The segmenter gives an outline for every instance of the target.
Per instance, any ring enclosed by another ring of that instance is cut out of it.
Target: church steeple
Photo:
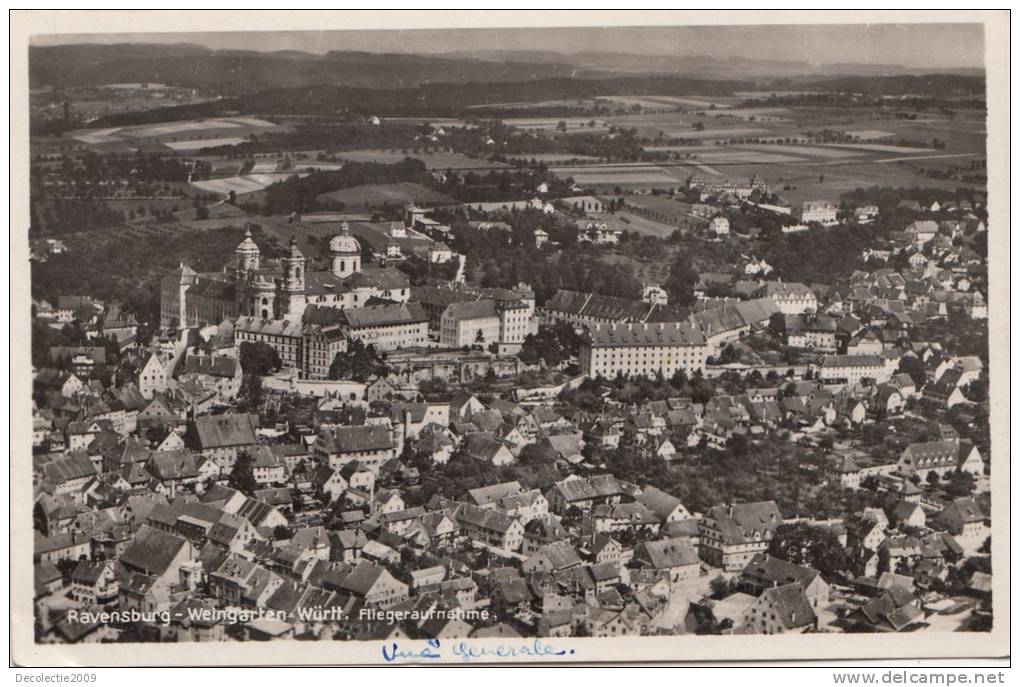
[[[252,238],[250,226],[246,226],[244,238],[235,250],[236,262],[236,269],[241,273],[245,273],[258,270],[260,261],[260,250],[258,246]]]

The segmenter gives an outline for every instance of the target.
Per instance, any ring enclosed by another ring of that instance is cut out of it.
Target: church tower
[[[342,223],[340,233],[332,238],[329,244],[329,253],[331,260],[331,273],[337,277],[345,278],[361,271],[361,247],[357,239],[350,235],[349,225],[346,221]]]
[[[235,250],[235,268],[239,277],[243,275],[247,276],[250,272],[258,270],[260,265],[260,250],[258,246],[251,237],[251,228],[246,226],[244,238]]]
[[[281,318],[290,315],[300,317],[303,313],[305,302],[305,283],[306,259],[298,247],[293,236],[290,242],[288,256],[281,260],[283,267],[283,278],[280,290],[280,296],[277,303]]]
[[[260,249],[251,236],[250,226],[246,226],[244,238],[235,250],[235,303],[237,314],[250,315],[257,313],[257,308],[253,308],[252,294],[251,290],[260,266]]]

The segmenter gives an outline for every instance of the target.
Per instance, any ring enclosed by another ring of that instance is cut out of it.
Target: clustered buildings
[[[455,281],[415,286],[395,267],[364,264],[361,245],[344,224],[327,244],[328,269],[315,271],[294,242],[279,261],[267,261],[249,232],[220,272],[198,273],[183,264],[161,281],[163,333],[142,347],[134,343],[137,326],[114,305],[83,298],[36,304],[36,316],[56,327],[79,321],[88,335],[115,337],[120,355],[108,361],[103,346],[59,347],[35,376],[33,437],[35,597],[38,639],[46,642],[604,636],[711,633],[896,632],[923,629],[949,609],[978,618],[989,611],[990,573],[980,566],[989,545],[988,454],[970,434],[984,402],[974,390],[988,378],[983,360],[924,337],[925,326],[962,316],[977,322],[988,315],[971,283],[983,261],[950,227],[914,223],[888,247],[909,266],[857,272],[844,284],[804,284],[764,278],[765,274],[702,275],[697,305],[679,309],[651,292],[642,301],[560,290],[540,306],[528,285],[498,290]],[[860,504],[832,518],[790,510],[780,500],[711,499],[699,510],[653,478],[623,479],[616,451],[669,467],[727,450],[738,458],[769,442],[789,442],[814,490]],[[544,371],[516,355],[539,325],[569,324],[579,335],[575,375],[524,385],[525,374]],[[847,561],[843,569],[825,571],[777,554],[791,527],[804,527],[838,546]],[[384,354],[391,372],[365,380],[329,379],[331,364],[357,340]],[[239,354],[244,343],[264,343],[276,351],[285,370],[262,379],[262,403],[251,407]],[[660,397],[621,401],[615,396],[633,381],[678,384]],[[860,444],[847,438],[880,433],[901,420],[912,429],[888,440]],[[751,196],[760,183],[721,188],[699,183],[703,192]],[[472,391],[472,381],[495,378],[510,382],[501,393]],[[480,478],[453,494],[449,485],[469,472]],[[599,404],[572,403],[573,393],[589,393]],[[595,225],[592,241],[613,241]],[[676,390],[694,379],[697,395]],[[116,611],[130,621],[102,620]]]

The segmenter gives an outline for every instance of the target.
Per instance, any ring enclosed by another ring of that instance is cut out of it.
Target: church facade
[[[219,272],[199,273],[183,264],[161,280],[161,328],[168,329],[202,326],[242,316],[259,320],[282,320],[301,323],[307,306],[312,304],[345,309],[366,306],[373,298],[405,304],[410,298],[410,282],[395,266],[363,266],[361,246],[345,221],[328,243],[328,270],[309,270],[307,260],[292,239],[287,255],[277,261],[263,261],[261,251],[247,228],[244,238],[235,250],[234,261]]]

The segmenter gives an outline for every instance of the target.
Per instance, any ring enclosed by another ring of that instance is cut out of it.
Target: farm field
[[[472,105],[467,108],[469,110],[483,111],[487,109],[517,109],[526,110],[547,107],[565,107],[592,108],[603,98],[597,98],[595,99],[571,99],[536,101],[519,101],[496,103],[489,103]]]
[[[623,96],[603,96],[598,99],[631,106],[636,104],[645,107],[661,108],[666,107],[689,109],[708,109],[713,106],[717,109],[731,108],[735,103],[739,102],[739,98],[714,96],[683,96],[653,95],[633,96],[625,95]]]
[[[552,132],[558,131],[558,125],[562,122],[566,125],[566,133],[573,133],[596,132],[607,129],[610,125],[606,120],[581,117],[551,117],[549,118],[513,118],[503,120],[505,125],[520,128],[526,130],[534,130]],[[595,121],[595,127],[589,126],[591,121]]]
[[[927,148],[919,148],[903,146],[876,144],[865,144],[854,143],[850,144],[828,144],[833,147],[854,150],[874,152],[908,154],[925,154],[933,151]]]
[[[91,145],[118,144],[132,144],[137,141],[153,139],[169,148],[174,148],[169,144],[178,143],[202,143],[201,147],[224,144],[217,142],[226,139],[242,139],[250,134],[261,133],[277,128],[277,125],[267,121],[250,117],[237,117],[180,121],[95,130],[79,130],[70,133],[74,140]],[[182,147],[178,149],[193,149]]]
[[[598,186],[617,185],[624,187],[653,187],[657,185],[671,186],[676,185],[677,179],[665,168],[653,165],[618,165],[603,165],[556,167],[551,168],[552,172],[561,177],[572,177],[577,184]]]
[[[649,219],[628,211],[618,211],[612,214],[590,215],[595,221],[606,222],[610,228],[663,238],[667,238],[675,231],[676,227]]]
[[[696,160],[711,163],[723,164],[736,163],[759,163],[763,164],[774,163],[803,162],[805,158],[794,155],[783,154],[783,151],[767,148],[763,150],[755,149],[733,149],[728,147],[721,150],[709,150],[695,152],[693,156]]]
[[[804,159],[844,159],[864,156],[868,154],[866,150],[847,147],[826,145],[797,145],[775,144],[751,144],[742,146],[742,150],[783,155],[792,155]]]
[[[279,172],[241,175],[192,182],[192,186],[206,192],[227,195],[232,191],[238,195],[260,191],[273,183],[280,181],[294,174],[294,170],[287,172]]]
[[[715,178],[746,179],[759,173],[776,192],[791,202],[814,200],[836,201],[842,193],[859,187],[904,184],[904,172],[919,184],[954,189],[962,184],[958,180],[942,181],[917,175],[914,163],[929,160],[961,161],[978,155],[974,153],[957,153],[877,144],[775,145],[750,144],[737,146],[711,147],[650,147],[649,150],[675,150],[683,159],[662,163],[567,165],[550,167],[560,177],[572,177],[576,183],[596,191],[604,191],[616,186],[632,190],[677,187],[693,174]]]
[[[733,128],[712,128],[699,131],[693,129],[685,130],[667,130],[668,134],[676,137],[699,140],[722,140],[737,137],[756,136],[761,134],[768,133],[769,130],[760,128],[735,127]]]
[[[244,142],[245,138],[222,138],[194,140],[168,142],[164,144],[173,150],[182,151],[197,150],[202,148],[229,145],[237,145]]]
[[[790,110],[783,108],[741,108],[737,109],[730,109],[721,113],[717,112],[712,115],[716,118],[732,118],[749,121],[780,122],[792,121],[790,115],[792,114]]]
[[[672,137],[704,140],[725,139],[737,137],[777,135],[785,136],[796,130],[792,121],[765,121],[757,118],[754,120],[725,116],[738,110],[699,110],[696,114],[672,111],[647,112],[606,117],[606,121],[621,128],[637,130],[640,135],[650,138],[656,138],[661,134]],[[705,128],[701,132],[694,128],[698,124]]]
[[[345,151],[340,154],[341,159],[354,162],[369,162],[392,163],[401,161],[407,157],[421,160],[430,169],[444,170],[449,168],[458,169],[464,169],[487,168],[502,165],[485,160],[469,157],[465,155],[443,151],[431,152],[417,152],[409,151],[405,153],[400,150],[393,151],[389,150],[378,149],[376,150],[365,150]]]
[[[895,187],[914,185],[950,190],[971,185],[957,180],[941,180],[913,175],[908,162],[877,164],[872,161],[847,160],[834,162],[769,165],[730,165],[723,168],[728,179],[747,179],[756,173],[764,178],[772,190],[790,203],[796,203],[814,200],[825,200],[836,202],[842,194],[857,188],[865,188],[873,185]]]
[[[845,133],[858,139],[866,141],[871,140],[877,140],[894,136],[896,135],[888,131],[876,130],[848,130]]]
[[[818,94],[818,91],[800,91],[790,90],[788,91],[738,91],[733,94],[739,98],[748,99],[767,99],[771,97],[783,97],[792,96],[811,95]]]
[[[592,156],[572,154],[570,153],[534,153],[521,156],[529,160],[533,159],[540,162],[549,163],[563,163],[584,162],[588,161],[597,162],[599,158]]]
[[[411,202],[426,205],[442,205],[456,203],[454,199],[419,184],[403,182],[392,184],[368,185],[357,186],[321,195],[320,200],[326,199],[344,203],[346,209],[351,210],[378,208],[382,206],[398,206]]]
[[[267,161],[256,161],[252,168],[251,172],[255,174],[260,174],[274,172],[280,162],[272,160]]]

